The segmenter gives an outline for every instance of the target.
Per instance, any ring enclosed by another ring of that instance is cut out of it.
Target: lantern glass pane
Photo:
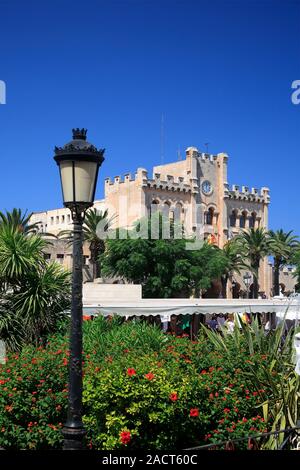
[[[62,186],[63,198],[64,202],[72,202],[73,200],[73,162],[71,161],[65,161],[60,163],[61,182]]]
[[[93,162],[85,162],[81,161],[79,162],[75,162],[75,194],[76,202],[93,202],[94,191],[97,168],[97,163]]]

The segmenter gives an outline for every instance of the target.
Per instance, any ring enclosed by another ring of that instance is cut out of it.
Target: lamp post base
[[[63,433],[64,439],[63,450],[82,450],[83,448],[83,439],[86,433],[86,432],[83,427],[69,427],[65,426],[62,430],[62,435]]]

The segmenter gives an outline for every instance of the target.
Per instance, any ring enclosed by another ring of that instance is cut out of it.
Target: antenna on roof
[[[162,112],[161,119],[161,127],[160,144],[160,148],[161,164],[165,163],[164,162],[164,147],[165,141],[164,143],[165,138],[164,131],[164,115]]]
[[[182,160],[180,149],[180,146],[178,146],[177,154],[178,160],[178,161]]]
[[[208,155],[208,148],[209,142],[208,142],[204,144],[206,148],[206,152]]]

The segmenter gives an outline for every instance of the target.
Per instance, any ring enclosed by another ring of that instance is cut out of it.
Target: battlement
[[[192,178],[189,183],[184,180],[184,177],[175,177],[171,175],[166,175],[166,179],[162,179],[161,174],[159,173],[154,173],[153,178],[147,180],[147,186],[150,188],[165,190],[170,191],[186,192],[190,192],[197,193],[199,190],[198,185],[197,178]]]
[[[221,160],[222,158],[223,162],[227,163],[228,159],[228,157],[227,153],[222,152],[217,154],[217,155],[199,151],[196,147],[188,147],[186,150],[186,157],[191,157],[191,156],[195,157],[199,159],[203,162],[210,163],[214,164],[213,163],[217,162]]]
[[[111,186],[123,184],[127,184],[131,182],[143,179],[147,179],[147,170],[146,170],[142,168],[138,168],[134,178],[132,177],[131,173],[125,173],[123,177],[120,175],[114,176],[113,180],[109,177],[105,178],[105,186]]]
[[[240,191],[240,185],[232,185],[231,191],[228,184],[226,184],[225,191],[227,196],[231,199],[247,200],[250,202],[256,202],[261,203],[263,202],[268,204],[270,201],[269,188],[263,187],[261,188],[260,193],[257,188],[252,187],[251,189],[246,186],[242,186]]]
[[[148,173],[146,169],[142,168],[138,168],[136,172],[135,177],[133,179],[130,173],[125,174],[123,178],[119,175],[115,176],[113,180],[109,177],[105,179],[105,186],[107,190],[111,190],[121,185],[126,184],[135,183],[145,187],[164,190],[171,191],[178,191],[198,193],[199,190],[197,178],[192,178],[187,182],[184,177],[179,176],[177,177],[170,175],[163,176],[159,173],[154,173],[152,178],[148,178]]]

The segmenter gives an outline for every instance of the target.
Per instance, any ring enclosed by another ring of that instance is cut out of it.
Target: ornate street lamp
[[[249,289],[252,278],[251,274],[248,272],[246,272],[243,277],[244,282],[246,287],[247,293],[247,298],[249,298]]]
[[[104,160],[104,149],[98,149],[86,141],[87,129],[73,129],[73,140],[62,147],[55,147],[55,160],[59,167],[62,187],[64,206],[70,209],[73,221],[73,266],[72,289],[71,320],[70,345],[69,372],[69,401],[67,421],[63,429],[64,445],[64,450],[73,450],[82,448],[82,441],[85,433],[82,421],[82,303],[82,286],[83,278],[82,274],[83,262],[82,247],[83,243],[82,228],[85,216],[86,210],[93,205],[99,168]]]

